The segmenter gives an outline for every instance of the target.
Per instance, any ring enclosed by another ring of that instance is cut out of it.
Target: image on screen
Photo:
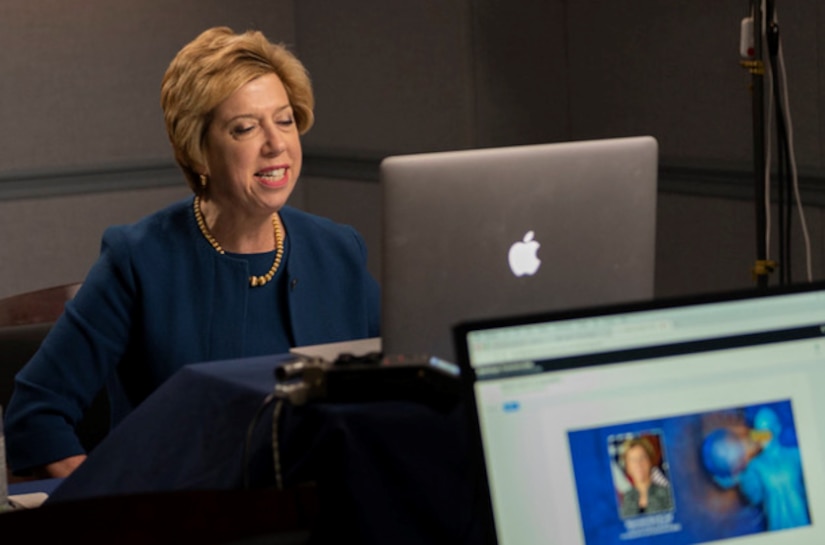
[[[648,544],[701,543],[768,532],[783,531],[811,525],[809,503],[791,399],[711,411],[567,431],[584,539],[587,545],[638,542]]]
[[[620,519],[624,519],[673,510],[673,501],[662,435],[659,430],[637,432],[612,435],[607,438],[607,449],[611,456],[611,471]]]

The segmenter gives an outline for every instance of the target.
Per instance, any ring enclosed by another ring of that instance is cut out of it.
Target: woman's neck
[[[219,206],[205,198],[201,198],[200,206],[204,221],[210,233],[225,251],[233,253],[259,253],[273,251],[276,245],[272,215],[253,216],[236,212],[231,209]]]

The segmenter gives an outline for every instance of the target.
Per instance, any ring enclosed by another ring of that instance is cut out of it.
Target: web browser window
[[[526,324],[468,332],[466,347],[477,378],[473,386],[498,543],[620,544],[725,543],[825,543],[825,531],[818,521],[825,520],[825,459],[821,435],[825,421],[825,397],[816,394],[825,382],[825,300],[820,292]]]

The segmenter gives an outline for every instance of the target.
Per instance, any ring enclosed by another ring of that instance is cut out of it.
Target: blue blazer
[[[14,394],[6,410],[6,441],[9,466],[17,472],[85,452],[73,430],[98,392],[107,386],[114,426],[170,376],[186,364],[242,357],[256,353],[254,346],[244,346],[247,298],[256,294],[247,281],[250,274],[246,260],[216,252],[200,232],[194,220],[191,196],[129,226],[110,227],[103,235],[101,255],[34,357],[16,377]],[[286,313],[295,347],[379,336],[380,289],[366,267],[366,248],[362,237],[352,228],[286,206],[279,212],[290,243],[285,265],[287,302]]]

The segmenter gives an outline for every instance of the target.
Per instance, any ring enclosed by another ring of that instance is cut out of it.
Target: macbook
[[[658,142],[650,136],[623,138],[406,155],[386,158],[381,164],[380,177],[383,188],[382,350],[387,354],[429,354],[449,360],[455,359],[449,330],[457,321],[525,312],[545,311],[653,297]]]

